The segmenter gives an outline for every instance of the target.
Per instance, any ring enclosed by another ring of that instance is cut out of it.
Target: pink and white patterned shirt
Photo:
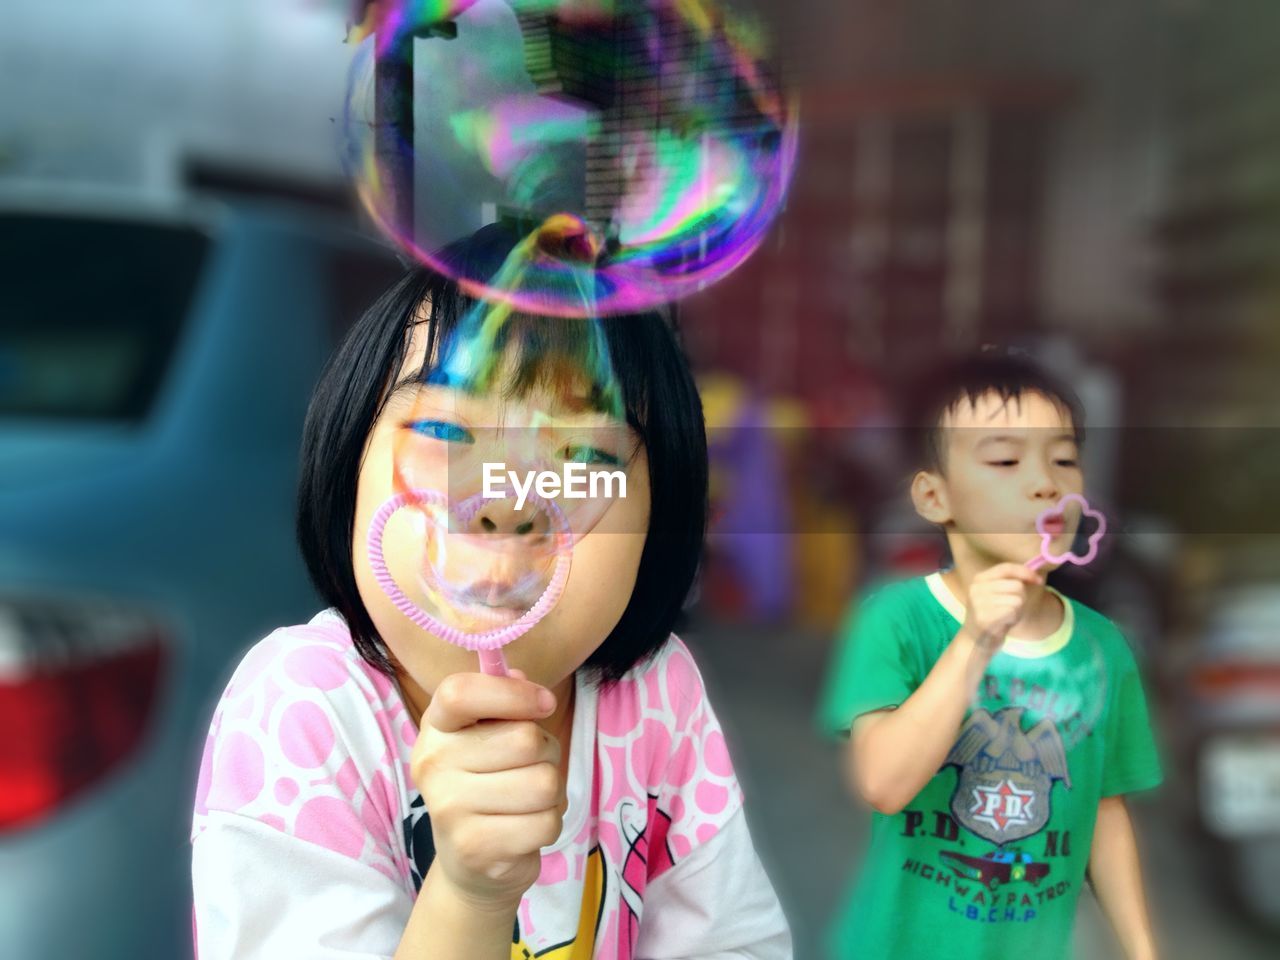
[[[195,939],[200,960],[267,958],[369,958],[393,956],[434,851],[428,818],[408,768],[416,731],[394,683],[359,657],[343,619],[327,610],[305,625],[277,630],[252,648],[237,668],[215,711],[200,770],[192,829]],[[720,729],[689,650],[673,635],[656,655],[606,690],[576,679],[565,818],[558,841],[543,849],[541,874],[520,903],[513,937],[512,960],[662,960],[666,958],[790,960],[790,935],[775,893],[756,855],[742,811],[743,798]]]

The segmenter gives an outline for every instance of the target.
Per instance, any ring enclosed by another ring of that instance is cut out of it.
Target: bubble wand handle
[[[505,677],[510,676],[510,672],[501,648],[490,650],[477,650],[481,672],[487,675]]]
[[[385,501],[371,521],[366,545],[371,568],[376,581],[398,611],[420,628],[450,643],[478,653],[482,672],[499,676],[510,675],[501,648],[526,633],[548,613],[560,599],[567,582],[571,558],[572,535],[563,513],[554,502],[539,503],[552,513],[556,523],[556,563],[549,583],[532,607],[514,622],[502,627],[478,633],[464,631],[443,622],[404,594],[386,565],[383,546],[386,525],[394,514],[412,504],[423,503],[443,506],[445,498],[436,491],[416,490],[398,494]]]

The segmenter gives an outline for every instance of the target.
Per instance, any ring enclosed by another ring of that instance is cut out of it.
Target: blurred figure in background
[[[912,483],[912,499],[919,516],[945,530],[953,565],[938,573],[885,587],[861,604],[838,648],[820,719],[829,733],[850,736],[850,786],[875,810],[871,845],[858,887],[831,941],[833,956],[902,960],[937,956],[940,942],[949,957],[1069,956],[1077,896],[1088,877],[1131,960],[1156,956],[1125,794],[1158,785],[1161,775],[1137,666],[1123,637],[1105,617],[1046,586],[1044,574],[1027,566],[1044,547],[1036,522],[1067,494],[1082,494],[1083,411],[1075,394],[1020,357],[986,353],[933,375],[918,398],[919,414],[907,420],[923,428],[922,464]],[[1051,530],[1055,552],[1072,543],[1077,519],[1062,513]]]

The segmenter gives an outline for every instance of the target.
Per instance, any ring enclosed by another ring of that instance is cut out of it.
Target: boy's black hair
[[[966,401],[974,407],[985,394],[996,393],[1006,403],[1019,402],[1025,394],[1039,394],[1057,405],[1069,417],[1077,443],[1084,443],[1085,415],[1083,405],[1072,388],[1049,373],[1023,352],[986,346],[978,353],[958,359],[950,359],[932,367],[910,387],[905,405],[905,424],[914,467],[944,473],[945,464],[942,422],[946,414]]]
[[[393,667],[358,592],[352,559],[357,482],[366,443],[404,360],[413,321],[424,302],[429,304],[428,357],[475,303],[455,282],[429,269],[415,268],[384,294],[354,324],[321,375],[308,409],[303,433],[297,519],[297,537],[312,579],[322,598],[345,618],[358,651],[372,665],[390,675]],[[630,425],[637,431],[647,452],[651,495],[649,527],[632,595],[617,625],[584,665],[598,681],[612,682],[659,648],[676,625],[700,563],[707,518],[708,467],[705,428],[699,396],[673,324],[658,312],[599,318]],[[510,230],[488,227],[441,252],[452,265],[472,276],[494,276],[516,242]]]

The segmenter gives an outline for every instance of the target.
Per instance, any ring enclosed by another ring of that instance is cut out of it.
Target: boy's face
[[[1035,525],[1038,516],[1068,493],[1083,493],[1083,477],[1070,414],[1040,393],[1027,393],[1006,403],[995,391],[985,394],[972,406],[965,398],[944,414],[941,424],[941,471],[921,471],[912,482],[912,497],[920,516],[945,528],[955,561],[980,570],[1000,562],[1023,563],[1040,553],[1041,539]],[[1056,530],[1053,542],[1054,552],[1065,552],[1073,539],[1080,516],[1070,513]]]

